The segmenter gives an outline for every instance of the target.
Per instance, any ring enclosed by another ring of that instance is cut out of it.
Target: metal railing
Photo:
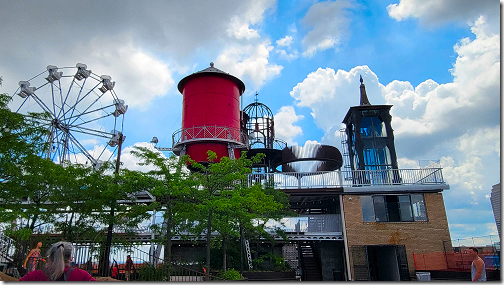
[[[172,144],[174,148],[181,143],[185,143],[193,141],[206,140],[210,140],[227,141],[235,143],[239,143],[243,144],[248,143],[248,138],[240,129],[236,129],[222,126],[197,126],[189,128],[180,129],[172,135]]]
[[[424,168],[422,169],[396,169],[374,170],[336,171],[314,172],[267,173],[253,174],[248,174],[248,184],[251,185],[255,183],[265,184],[269,183],[277,189],[316,188],[331,188],[346,187],[369,186],[394,185],[435,185],[446,184],[443,178],[441,168]]]
[[[112,276],[112,268],[117,265],[118,269],[118,273],[114,278],[120,280],[125,280],[125,264],[127,255],[130,255],[135,268],[131,271],[131,281],[169,281],[187,281],[205,281],[205,275],[201,269],[203,265],[195,261],[184,261],[178,260],[172,261],[169,267],[162,258],[154,258],[153,253],[150,249],[152,245],[151,243],[142,243],[130,246],[114,245],[111,248],[110,262],[107,276]],[[72,255],[76,266],[87,271],[94,276],[98,275],[99,271],[99,244],[74,244],[74,248]],[[217,276],[210,275],[210,280],[221,280]],[[91,257],[91,265],[89,269],[86,263]],[[175,253],[171,258],[176,258]],[[151,260],[156,260],[154,265]]]
[[[289,217],[283,218],[278,222],[271,220],[266,223],[267,228],[273,229],[274,228],[278,228],[288,233],[319,233],[342,232],[343,228],[342,227],[341,214],[322,214],[320,215],[302,215],[298,217]]]
[[[4,235],[2,229],[0,229],[0,263],[4,263],[11,262],[14,258],[16,242],[12,239]]]

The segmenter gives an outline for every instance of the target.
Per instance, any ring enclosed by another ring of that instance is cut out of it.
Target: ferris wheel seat
[[[56,71],[59,69],[57,67],[52,65],[48,65],[47,68],[48,73],[49,71],[49,76],[45,78],[48,82],[52,83],[57,80],[58,80],[62,77],[63,73],[64,72],[60,72]]]
[[[91,70],[87,70],[87,66],[86,64],[78,63],[76,66],[78,70],[74,76],[79,81],[85,78],[88,78],[92,72]]]
[[[20,81],[19,84],[21,90],[18,94],[20,97],[25,98],[35,93],[36,87],[29,87],[30,85],[31,84],[27,81]]]
[[[114,102],[116,109],[113,113],[114,116],[117,117],[122,114],[125,114],[128,108],[128,105],[123,104],[125,103],[124,100],[118,99],[114,99]]]
[[[107,75],[103,75],[100,77],[102,80],[103,86],[99,88],[98,89],[103,93],[104,93],[109,90],[111,90],[114,88],[115,84],[115,82],[111,81],[111,77]]]

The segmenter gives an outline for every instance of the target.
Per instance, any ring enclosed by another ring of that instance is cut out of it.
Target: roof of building
[[[238,85],[240,92],[240,96],[245,90],[245,86],[243,82],[241,80],[234,76],[221,70],[214,67],[214,63],[212,62],[211,62],[209,67],[200,71],[196,72],[185,77],[178,83],[178,89],[180,93],[183,93],[183,89],[185,85],[189,80],[202,76],[210,75],[214,75],[228,79],[234,82]]]

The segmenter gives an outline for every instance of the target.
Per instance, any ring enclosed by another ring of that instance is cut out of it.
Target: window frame
[[[391,223],[401,223],[424,222],[429,222],[425,202],[425,198],[424,193],[412,193],[408,194],[391,194],[369,195],[360,195],[361,202],[362,218],[364,222]],[[397,196],[397,207],[394,207],[394,214],[399,214],[399,221],[390,221],[390,212],[392,207],[388,206],[389,203],[395,203],[393,202],[387,202],[387,198],[384,196]],[[407,197],[407,202],[405,198],[399,198],[402,197]]]

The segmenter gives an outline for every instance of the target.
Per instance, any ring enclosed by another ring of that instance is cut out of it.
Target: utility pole
[[[109,260],[111,248],[113,229],[113,222],[115,203],[114,203],[111,208],[110,215],[110,222],[108,227],[106,243],[105,248],[105,252],[103,258],[103,262],[101,268],[102,270],[101,275],[105,277],[109,277]],[[116,159],[115,175],[119,175],[120,160],[121,150],[122,148],[123,134],[119,132],[118,150],[117,161]]]

